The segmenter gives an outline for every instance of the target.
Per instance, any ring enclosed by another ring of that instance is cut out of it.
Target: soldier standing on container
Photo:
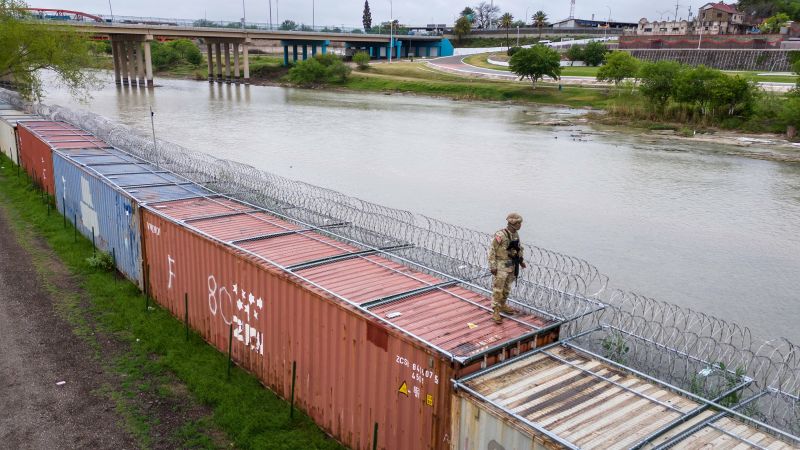
[[[523,256],[523,250],[518,233],[522,225],[522,217],[516,213],[512,213],[507,216],[507,227],[495,233],[489,252],[489,268],[493,278],[493,299],[492,303],[493,313],[493,319],[496,324],[502,323],[501,313],[513,316],[514,310],[507,306],[506,302],[513,283],[519,275],[519,267],[526,268]]]

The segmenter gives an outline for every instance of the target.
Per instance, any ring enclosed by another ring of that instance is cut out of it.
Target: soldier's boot
[[[503,319],[501,315],[500,314],[500,307],[496,305],[493,309],[492,319],[495,323],[496,324],[501,324]]]
[[[505,305],[500,306],[500,312],[507,315],[511,316],[515,314],[516,312],[515,310],[508,306],[504,304]]]

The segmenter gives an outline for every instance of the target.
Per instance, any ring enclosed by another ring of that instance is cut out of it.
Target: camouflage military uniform
[[[512,285],[516,279],[519,268],[515,262],[523,266],[524,249],[520,242],[519,236],[516,230],[510,226],[495,233],[489,252],[489,269],[494,273],[493,284],[493,299],[492,304],[494,321],[501,322],[500,313],[513,314],[513,310],[505,305]],[[509,218],[509,224],[521,224],[521,217],[511,214]]]

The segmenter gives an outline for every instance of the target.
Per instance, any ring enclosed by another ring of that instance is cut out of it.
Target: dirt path
[[[38,273],[29,254],[18,242],[16,234],[9,226],[5,212],[0,208],[0,441],[4,448],[46,449],[61,448],[136,448],[135,440],[121,427],[122,419],[115,414],[113,402],[97,393],[104,381],[103,370],[91,357],[92,351],[87,344],[73,334],[71,326],[57,314],[53,299],[41,286]]]

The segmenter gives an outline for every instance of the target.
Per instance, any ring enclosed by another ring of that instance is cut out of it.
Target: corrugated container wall
[[[285,398],[290,397],[292,381],[292,363],[296,362],[297,371],[295,397],[298,404],[319,425],[349,447],[356,449],[372,449],[373,425],[378,424],[378,449],[449,449],[450,380],[454,375],[451,362],[407,336],[366,317],[350,305],[338,302],[269,264],[200,234],[159,214],[157,206],[143,208],[144,238],[152,297],[179,317],[184,316],[184,297],[188,298],[189,321],[193,328],[219,350],[227,351],[230,326],[233,330],[233,356],[237,363],[258,376],[263,383]],[[209,216],[225,212],[205,209],[194,214]],[[241,230],[228,227],[234,234]]]
[[[93,238],[98,249],[114,255],[117,268],[130,280],[142,287],[141,223],[137,204],[130,196],[117,189],[94,171],[82,167],[73,160],[72,156],[81,153],[85,155],[85,151],[58,151],[53,153],[53,164],[56,181],[55,186],[56,193],[55,198],[58,210],[76,225],[81,233],[88,238]],[[91,150],[96,153],[103,152],[112,157],[111,151]]]
[[[20,111],[11,109],[7,110],[0,110],[0,150],[16,164],[18,164],[18,147],[17,122],[25,120],[37,120],[36,116],[26,114]]]
[[[52,162],[52,150],[49,144],[35,134],[31,127],[37,122],[19,122],[18,125],[19,147],[19,156],[22,167],[25,169],[29,176],[47,192],[52,195],[55,191]],[[52,123],[50,122],[38,122],[39,123]]]

